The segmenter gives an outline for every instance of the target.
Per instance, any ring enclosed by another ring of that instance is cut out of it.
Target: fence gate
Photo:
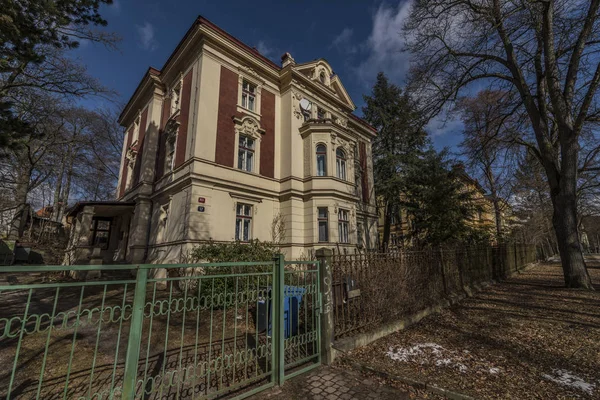
[[[317,366],[320,362],[319,262],[286,262],[281,257],[271,262],[255,262],[179,265],[160,265],[168,274],[163,277],[156,276],[156,265],[133,266],[129,265],[99,266],[26,266],[4,267],[0,271],[0,362],[6,369],[0,373],[0,398],[75,399],[163,399],[244,398]],[[90,274],[96,274],[98,279],[92,280]]]

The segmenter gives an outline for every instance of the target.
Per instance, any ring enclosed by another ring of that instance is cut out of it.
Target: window
[[[244,79],[242,86],[242,107],[243,107],[251,111],[255,111],[256,95],[256,86],[252,84],[245,80]]]
[[[329,238],[328,237],[328,209],[325,207],[321,208],[318,208],[318,238],[319,242],[328,242]]]
[[[255,140],[249,137],[240,135],[239,140],[238,164],[238,168],[245,171],[252,172],[253,170],[253,165],[255,149]]]
[[[336,173],[337,177],[341,179],[346,180],[346,156],[344,151],[340,148],[339,147],[336,151]]]
[[[236,207],[236,221],[235,240],[247,242],[251,239],[252,208],[252,206],[246,204],[238,203]]]
[[[111,220],[107,219],[93,218],[91,228],[92,235],[91,236],[91,245],[95,247],[100,247],[104,249],[108,248]]]
[[[317,176],[326,176],[326,166],[327,150],[325,145],[321,144],[316,147],[317,172]]]
[[[319,79],[322,84],[325,84],[326,82],[326,76],[324,71],[321,71],[319,75]]]
[[[302,99],[300,103],[300,107],[303,117],[303,121],[305,122],[311,119],[312,118],[311,111],[312,107],[312,103],[306,99]]]
[[[321,120],[326,118],[326,115],[325,110],[319,107],[317,109],[317,119]]]
[[[349,211],[347,210],[339,209],[338,214],[338,219],[339,243],[349,243]]]
[[[174,168],[174,163],[176,143],[176,135],[173,134],[167,137],[166,144],[166,148],[165,161],[164,172],[171,172]]]

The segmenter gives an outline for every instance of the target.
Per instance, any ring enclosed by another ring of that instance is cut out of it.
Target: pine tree
[[[404,171],[409,165],[417,160],[428,141],[426,132],[422,128],[423,122],[415,103],[397,86],[389,82],[384,73],[380,72],[370,95],[364,95],[366,105],[362,108],[365,120],[377,129],[378,133],[372,144],[374,180],[375,190],[378,200],[378,205],[383,208],[384,216],[384,229],[382,245],[386,248],[389,241],[391,221],[393,217],[399,214],[400,199],[404,184]]]

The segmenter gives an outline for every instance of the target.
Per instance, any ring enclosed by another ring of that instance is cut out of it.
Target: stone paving
[[[258,394],[249,399],[254,400],[266,399],[277,400],[293,400],[297,399],[308,400],[370,400],[374,399],[391,400],[410,400],[409,393],[380,383],[355,371],[334,367],[323,366],[311,372],[291,379],[284,384],[282,388],[277,387]]]

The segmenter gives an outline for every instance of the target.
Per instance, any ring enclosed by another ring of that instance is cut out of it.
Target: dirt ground
[[[596,292],[564,289],[562,270],[559,263],[551,263],[535,266],[460,303],[437,314],[431,315],[412,327],[395,333],[350,353],[349,358],[389,373],[427,382],[480,399],[545,399],[600,398],[600,258],[588,259],[589,272],[595,284]]]

